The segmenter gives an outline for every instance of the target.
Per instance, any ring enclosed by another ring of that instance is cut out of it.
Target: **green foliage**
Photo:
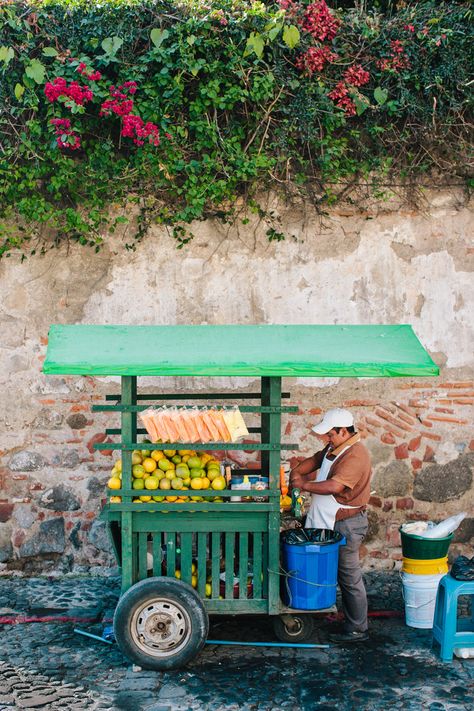
[[[0,4],[0,255],[37,253],[69,239],[99,249],[105,235],[127,220],[132,207],[138,206],[138,219],[129,228],[131,250],[153,222],[171,226],[178,249],[192,240],[191,222],[213,216],[225,221],[239,218],[234,206],[239,196],[244,196],[251,210],[257,190],[282,187],[310,198],[322,209],[338,198],[338,187],[365,180],[375,185],[405,178],[408,185],[428,171],[472,183],[467,161],[471,128],[473,49],[471,3],[428,0],[394,10],[393,3],[379,3],[385,14],[375,8],[364,11],[351,7],[336,13],[341,23],[334,39],[319,43],[304,27],[302,20],[308,0],[299,3],[299,15],[275,5],[239,0],[101,0],[35,0]],[[137,83],[133,112],[160,127],[161,145],[138,145],[123,133],[123,119],[116,115],[100,116],[100,105],[110,97],[109,88],[130,81]],[[94,97],[83,105],[62,97],[52,103],[45,97],[44,86],[58,77],[87,84],[77,71],[80,62],[102,74],[99,81],[90,82]],[[331,96],[349,67],[361,66],[371,77],[364,84],[347,85],[347,97],[353,116]],[[317,72],[304,71],[302,62],[308,51],[325,45],[336,57]],[[60,148],[50,120],[54,118],[70,119],[73,133],[58,134],[66,147]],[[285,238],[270,214],[258,211],[267,224],[269,241]],[[81,149],[71,150],[78,136]],[[315,180],[319,187],[317,200],[313,188]]]

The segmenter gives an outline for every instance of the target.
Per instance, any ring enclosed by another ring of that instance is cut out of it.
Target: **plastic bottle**
[[[247,490],[251,488],[251,487],[248,475],[244,475],[242,481],[238,483],[231,483],[231,490]],[[233,496],[230,498],[231,502],[239,502],[243,500],[248,500],[249,497],[242,498],[241,496]]]

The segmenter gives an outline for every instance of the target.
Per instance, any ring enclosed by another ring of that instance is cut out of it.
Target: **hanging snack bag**
[[[193,421],[196,427],[197,431],[199,435],[199,439],[202,443],[206,443],[211,441],[211,436],[204,421],[202,417],[201,411],[197,408],[193,408],[191,412],[192,414]]]
[[[153,414],[154,416],[154,412],[153,408],[150,408],[140,413],[139,412],[139,417],[145,428],[152,442],[156,441],[159,437],[156,431],[156,429]]]
[[[187,441],[194,443],[199,442],[200,438],[199,433],[196,426],[192,411],[190,410],[181,410],[181,417],[185,424],[185,427],[188,433],[189,438]]]
[[[162,418],[165,426],[168,431],[169,437],[168,441],[173,442],[179,441],[179,432],[175,423],[173,415],[173,408],[163,408]]]
[[[187,433],[180,416],[180,412],[177,407],[173,407],[168,410],[168,414],[171,419],[174,428],[177,434],[176,442],[188,442]]]
[[[223,411],[223,416],[231,437],[231,442],[236,442],[240,439],[248,435],[249,433],[242,416],[238,407],[234,407]]]
[[[214,419],[215,426],[217,427],[219,434],[219,440],[225,442],[231,442],[231,437],[223,416],[223,412],[220,410],[211,410],[212,415]]]
[[[219,429],[216,426],[212,411],[208,410],[202,410],[202,418],[210,434],[211,439],[209,441],[215,442],[219,441],[220,437]]]

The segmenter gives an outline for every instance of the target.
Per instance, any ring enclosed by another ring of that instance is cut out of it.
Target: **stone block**
[[[55,453],[51,460],[51,465],[55,467],[62,468],[68,468],[72,469],[78,466],[80,461],[80,457],[78,451],[74,449],[66,449]]]
[[[473,464],[473,456],[469,454],[463,455],[443,465],[434,464],[426,467],[419,472],[415,480],[414,489],[414,497],[420,500],[436,502],[443,502],[461,497],[472,486],[473,478],[472,470]]]
[[[13,557],[13,548],[11,540],[12,531],[12,527],[10,523],[0,523],[0,564],[9,560]]]
[[[364,543],[368,543],[375,539],[379,531],[379,520],[378,516],[376,512],[368,508],[367,514],[368,518],[368,530],[364,539]]]
[[[63,553],[65,546],[64,518],[59,517],[41,523],[37,532],[33,533],[30,538],[23,543],[20,548],[19,554],[21,558],[30,557],[47,553]]]
[[[87,424],[87,418],[81,413],[76,413],[71,415],[65,420],[71,429],[83,429]]]
[[[93,546],[99,550],[107,552],[111,552],[113,551],[107,530],[107,525],[104,521],[96,520],[92,523],[92,525],[88,535],[88,540]]]
[[[24,472],[35,471],[44,468],[48,462],[37,452],[26,450],[22,450],[22,451],[15,453],[11,458],[8,464],[9,470],[17,472]]]
[[[59,429],[61,426],[63,421],[63,417],[59,412],[55,411],[48,407],[45,407],[40,410],[36,416],[33,425],[36,429]]]
[[[379,496],[383,497],[400,496],[404,496],[409,493],[413,482],[413,476],[409,468],[405,462],[399,461],[393,461],[388,466],[378,469],[375,474],[372,481],[372,487]]]
[[[465,518],[462,522],[459,527],[456,531],[454,535],[454,542],[463,543],[469,543],[474,537],[474,518]]]
[[[373,467],[386,462],[390,459],[392,454],[392,450],[388,447],[376,441],[372,441],[368,444],[368,448],[370,452]]]
[[[31,505],[27,504],[16,504],[13,515],[13,518],[17,524],[20,528],[29,529],[37,519],[37,515],[36,511],[33,511]]]
[[[38,503],[41,507],[56,511],[74,511],[80,509],[81,503],[77,496],[70,490],[63,486],[59,485],[45,491],[41,496]]]

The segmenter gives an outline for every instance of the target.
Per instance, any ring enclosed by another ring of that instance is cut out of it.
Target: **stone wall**
[[[370,511],[371,529],[362,551],[365,567],[388,568],[400,566],[399,524],[407,519],[440,518],[464,510],[470,514],[458,532],[450,554],[471,553],[474,540],[474,435],[472,429],[474,396],[473,365],[474,245],[469,227],[472,215],[463,194],[447,192],[426,193],[424,206],[412,212],[393,199],[359,209],[342,204],[322,218],[306,205],[288,206],[269,197],[269,206],[280,215],[286,242],[269,243],[264,233],[268,227],[251,214],[249,223],[225,228],[211,221],[195,225],[195,240],[179,252],[165,230],[156,228],[133,253],[123,249],[131,234],[113,235],[99,254],[73,244],[23,262],[13,257],[0,263],[1,368],[0,495],[0,569],[4,572],[103,571],[113,563],[104,526],[97,518],[113,458],[111,452],[93,453],[93,443],[106,441],[105,427],[114,426],[112,417],[91,413],[90,405],[117,390],[117,379],[42,375],[49,323],[199,324],[248,323],[409,323],[441,368],[441,377],[421,380],[343,379],[338,380],[300,379],[283,381],[300,412],[283,420],[286,441],[300,442],[300,451],[287,453],[290,460],[312,453],[318,445],[309,429],[325,408],[341,404],[352,409],[374,460],[374,477]],[[204,379],[171,379],[153,384],[153,389],[200,391],[210,388]],[[209,383],[214,390],[254,389],[251,380],[215,378]],[[153,382],[145,379],[140,384],[146,391]]]

